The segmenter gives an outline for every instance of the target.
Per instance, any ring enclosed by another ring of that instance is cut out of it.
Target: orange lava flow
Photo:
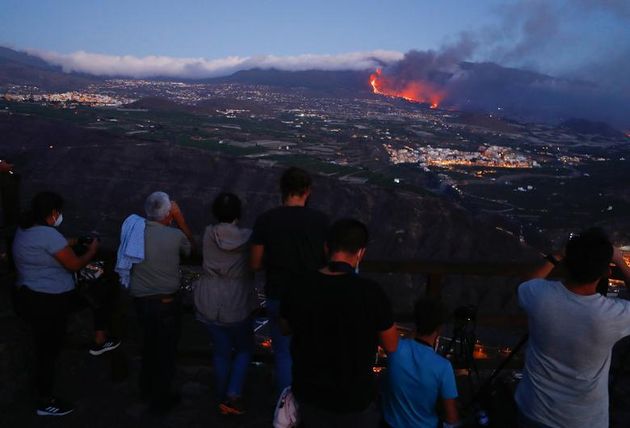
[[[383,95],[401,98],[413,102],[429,104],[431,108],[437,108],[441,103],[445,96],[444,92],[428,82],[419,80],[405,83],[400,85],[392,79],[382,74],[382,70],[380,68],[371,74],[369,80],[373,93]]]

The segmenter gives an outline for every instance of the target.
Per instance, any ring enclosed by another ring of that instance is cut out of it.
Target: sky
[[[81,50],[104,54],[146,56],[150,55],[216,58],[229,56],[321,54],[331,54],[382,49],[401,51],[434,48],[450,36],[492,21],[491,9],[502,2],[488,0],[481,2],[442,0],[438,1],[418,0],[362,0],[313,1],[279,0],[177,0],[89,0],[0,0],[3,18],[0,30],[0,42],[22,48],[34,48],[65,53]]]
[[[285,0],[0,0],[0,45],[34,53],[70,71],[82,71],[103,75],[211,77],[257,66],[287,69],[364,69],[400,60],[409,50],[458,52],[458,60],[488,61],[574,79],[606,81],[611,85],[623,80],[630,94],[627,76],[630,66],[630,0],[330,0],[305,1]]]

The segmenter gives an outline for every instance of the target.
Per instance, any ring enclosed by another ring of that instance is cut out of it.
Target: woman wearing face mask
[[[63,199],[57,194],[50,192],[41,192],[33,198],[30,212],[23,215],[13,245],[14,260],[17,271],[17,283],[20,308],[20,313],[32,328],[35,348],[35,371],[36,383],[39,400],[36,413],[40,415],[62,416],[73,411],[72,406],[54,397],[53,391],[55,364],[64,340],[68,315],[76,304],[78,297],[76,293],[73,272],[77,271],[89,263],[96,253],[99,243],[95,238],[89,245],[87,252],[81,256],[77,256],[70,245],[72,240],[68,240],[55,229],[63,222]],[[104,327],[98,329],[95,316],[96,342],[101,342],[99,348],[107,345],[111,349],[118,346],[120,342],[108,341],[104,333]]]

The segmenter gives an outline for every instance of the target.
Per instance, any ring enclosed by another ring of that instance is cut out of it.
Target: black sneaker
[[[108,338],[103,344],[99,345],[95,344],[89,349],[89,353],[94,356],[97,356],[120,347],[121,341],[114,338]]]
[[[39,405],[35,413],[40,416],[63,416],[68,414],[74,411],[74,407],[68,403],[66,403],[61,400],[54,398],[50,399],[42,402],[40,406]]]

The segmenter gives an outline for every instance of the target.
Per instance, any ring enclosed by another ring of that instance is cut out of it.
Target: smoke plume
[[[622,0],[518,0],[507,5],[497,12],[501,19],[499,24],[473,32],[462,34],[456,43],[448,45],[437,51],[410,51],[399,61],[382,69],[381,84],[404,97],[404,88],[409,88],[414,81],[440,95],[440,106],[446,108],[490,111],[527,120],[557,121],[577,117],[604,121],[626,129],[630,127],[630,80],[626,78],[630,66],[630,2]],[[600,28],[582,24],[596,19],[605,20],[609,34],[603,33]]]

